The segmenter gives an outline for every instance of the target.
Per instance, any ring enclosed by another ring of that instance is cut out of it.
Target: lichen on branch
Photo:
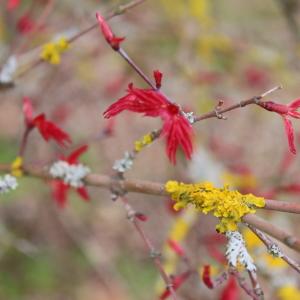
[[[197,210],[205,214],[212,213],[215,217],[219,218],[220,222],[216,227],[217,231],[221,233],[228,231],[237,231],[237,225],[241,220],[242,217],[247,214],[256,212],[256,208],[260,208],[265,206],[265,200],[261,197],[257,197],[252,194],[243,195],[237,191],[230,190],[228,186],[224,186],[223,188],[215,188],[212,183],[208,182],[193,184],[186,184],[175,181],[168,181],[165,185],[165,190],[170,194],[172,199],[177,203],[173,206],[176,210],[187,207],[190,204],[194,205]]]

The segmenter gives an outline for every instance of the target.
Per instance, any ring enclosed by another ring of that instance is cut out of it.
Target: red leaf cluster
[[[23,99],[23,111],[25,119],[25,123],[28,129],[30,130],[34,128],[37,128],[44,139],[48,141],[51,139],[55,140],[60,146],[66,146],[71,143],[71,139],[69,135],[61,129],[54,123],[46,119],[45,114],[40,114],[33,118],[33,108],[31,100],[26,97]]]
[[[127,94],[111,105],[107,109],[104,113],[104,118],[111,118],[126,110],[133,112],[145,114],[143,116],[155,117],[159,117],[163,120],[162,136],[165,136],[167,141],[166,153],[172,163],[176,163],[176,151],[180,145],[186,156],[189,160],[193,151],[192,142],[192,127],[188,120],[184,117],[180,108],[177,104],[170,102],[164,95],[157,91],[150,89],[143,89],[135,88],[131,83],[127,89]]]

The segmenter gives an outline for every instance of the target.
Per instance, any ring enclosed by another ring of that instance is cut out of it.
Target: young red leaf
[[[110,106],[108,108],[104,113],[104,118],[111,118],[126,110],[133,112],[145,114],[143,116],[156,117],[160,117],[163,122],[163,126],[161,135],[166,137],[167,143],[166,151],[169,158],[172,163],[176,163],[176,152],[179,146],[181,147],[184,152],[186,157],[190,160],[193,149],[192,144],[192,127],[188,120],[183,116],[179,106],[171,102],[163,95],[159,92],[151,89],[139,89],[130,84],[127,91],[128,93]]]
[[[11,11],[14,10],[20,6],[21,0],[8,0],[6,5],[7,9],[7,10]]]
[[[90,197],[88,193],[86,188],[83,186],[84,187],[80,187],[76,189],[77,193],[80,195],[83,200],[88,201],[90,200]]]
[[[110,27],[106,21],[103,17],[103,16],[98,13],[96,13],[96,17],[98,21],[99,25],[103,35],[112,48],[117,51],[120,47],[120,43],[126,38],[123,37],[116,37],[112,31]]]
[[[24,97],[23,100],[23,112],[25,120],[25,122],[26,126],[31,127],[35,126],[34,125],[33,122],[33,108],[31,100],[27,97]]]
[[[53,180],[51,186],[52,184],[52,191],[53,197],[55,201],[60,208],[64,208],[67,201],[67,193],[69,189],[69,186],[64,183],[63,181],[59,180]]]
[[[52,180],[53,197],[57,204],[62,208],[64,207],[67,201],[67,194],[70,188],[70,186],[69,185],[64,183],[63,180]],[[84,145],[74,150],[70,155],[66,157],[62,156],[61,155],[60,160],[68,162],[70,165],[74,164],[78,164],[80,155],[87,151],[88,147],[87,145]],[[85,186],[81,186],[77,188],[76,187],[76,191],[83,200],[87,201],[91,200],[87,190]]]
[[[23,112],[25,120],[25,123],[28,129],[32,129],[35,127],[38,129],[44,139],[47,141],[51,139],[55,140],[60,146],[65,146],[69,143],[71,143],[71,139],[69,135],[61,129],[54,123],[46,119],[45,114],[41,114],[35,117],[33,117],[33,106],[31,101],[28,97],[24,97],[23,102]]]
[[[178,255],[182,257],[185,256],[185,252],[184,250],[179,243],[173,240],[169,239],[167,242],[170,248]]]
[[[227,284],[221,293],[220,298],[220,300],[238,300],[240,299],[239,295],[239,291],[238,286],[236,282],[236,279],[232,276],[231,276],[228,281]]]
[[[286,134],[288,139],[289,148],[292,153],[295,154],[296,154],[296,149],[294,141],[294,129],[293,129],[291,121],[285,116],[284,115],[283,119],[285,127]]]
[[[71,143],[71,139],[69,135],[57,126],[52,122],[46,119],[44,114],[41,114],[34,118],[33,123],[35,127],[37,127],[44,139],[47,141],[51,139],[55,140],[60,146],[67,146],[67,144]]]
[[[80,147],[75,150],[66,158],[63,159],[68,162],[70,164],[77,164],[78,162],[79,157],[85,152],[88,150],[88,145],[84,145]]]
[[[191,273],[190,271],[187,271],[179,275],[173,277],[172,282],[173,288],[175,292],[186,280],[187,280]],[[161,294],[160,299],[161,300],[167,299],[171,294],[170,290],[167,287],[166,290]]]
[[[17,22],[17,29],[20,33],[24,35],[28,33],[32,30],[35,25],[34,21],[30,18],[29,14],[25,14],[19,18]]]
[[[294,141],[294,130],[292,126],[292,124],[289,118],[290,117],[300,119],[300,114],[297,110],[299,109],[300,105],[300,99],[297,99],[287,105],[276,103],[271,101],[259,102],[258,105],[259,105],[265,109],[280,114],[283,118],[285,129],[286,134],[288,139],[289,147],[291,153],[296,154],[296,149]]]
[[[145,222],[146,221],[148,220],[148,217],[144,214],[140,212],[136,212],[135,215],[135,217],[141,221]]]
[[[157,90],[158,89],[162,86],[161,85],[163,75],[159,70],[155,70],[153,73],[153,74],[155,81]]]
[[[210,289],[212,289],[214,287],[213,280],[211,278],[211,272],[210,265],[204,265],[202,275],[202,279],[204,284]]]

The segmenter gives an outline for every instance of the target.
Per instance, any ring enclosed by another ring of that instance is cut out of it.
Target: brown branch
[[[239,284],[239,285],[245,292],[247,294],[254,300],[261,300],[255,293],[255,291],[250,288],[247,284],[246,280],[236,269],[232,268],[231,267],[230,272],[229,270],[230,274],[236,278]]]
[[[105,19],[108,20],[109,20],[119,15],[126,13],[126,11],[133,8],[146,1],[147,0],[135,0],[123,5],[121,5],[108,14]],[[92,25],[78,33],[72,37],[68,40],[69,43],[73,43],[74,42],[87,33],[93,30],[99,26],[98,22],[97,22]]]
[[[300,203],[293,202],[295,203],[289,202],[275,200],[267,199],[265,201],[265,209],[278,211],[291,213],[295,213],[299,214],[300,212]]]
[[[206,119],[213,118],[224,119],[223,114],[230,111],[241,108],[251,104],[255,104],[263,98],[271,93],[272,93],[280,89],[282,89],[282,86],[277,86],[273,88],[261,94],[262,95],[252,97],[248,99],[241,101],[238,103],[223,109],[219,109],[217,110],[215,109],[210,112],[204,114],[195,118],[195,122],[201,121]]]
[[[126,13],[129,9],[133,8],[146,1],[147,0],[133,0],[127,4],[121,5],[115,9],[107,15],[106,20],[109,20],[119,15]],[[73,43],[80,38],[86,34],[93,30],[99,26],[97,22],[87,28],[76,34],[68,40],[69,44]],[[15,76],[15,79],[18,78],[22,77],[30,71],[45,62],[42,58],[38,58],[27,68],[26,69]]]
[[[121,180],[117,182],[122,190],[126,190],[126,191],[146,194],[162,196],[168,196],[169,194],[165,191],[164,184],[155,182],[135,179],[129,179],[125,180]],[[300,203],[280,201],[278,200],[265,199],[265,207],[262,209],[274,210],[284,212],[296,213],[300,213]],[[86,184],[92,186],[96,186],[100,187],[109,188],[114,184],[116,184],[115,180],[106,175],[92,173],[88,175],[85,179]],[[44,170],[31,166],[27,166],[24,171],[29,175],[35,177],[39,177],[51,179],[50,175]],[[0,165],[0,171],[9,171],[10,165]]]
[[[274,254],[275,257],[279,257],[287,263],[295,270],[299,273],[300,273],[300,267],[299,263],[298,263],[288,256],[282,252],[278,245],[268,237],[268,236],[258,229],[251,225],[247,224],[247,225],[252,231],[265,245],[270,253],[272,254],[274,250],[271,250],[275,248],[276,249],[278,253],[276,255]]]
[[[252,285],[253,291],[258,300],[264,300],[264,293],[258,281],[258,280],[257,276],[256,271],[248,271],[248,274]]]
[[[127,212],[127,216],[128,218],[132,223],[137,232],[140,236],[149,252],[150,257],[152,258],[154,263],[160,274],[165,283],[168,290],[170,291],[171,297],[175,300],[177,299],[177,296],[173,286],[171,278],[169,276],[164,269],[164,268],[161,262],[161,257],[160,259],[161,254],[156,250],[152,242],[149,237],[148,237],[140,224],[140,223],[136,216],[137,214],[136,212],[129,203],[127,198],[123,196],[118,198],[122,201]]]
[[[247,223],[266,233],[271,236],[285,244],[287,246],[299,252],[300,250],[300,240],[296,237],[288,233],[281,229],[253,214],[250,214],[246,215],[242,218],[243,222]]]
[[[106,175],[98,174],[89,174],[85,179],[85,184],[89,186],[102,187],[102,188],[111,189],[116,183],[121,190],[125,190],[129,192],[133,192],[161,196],[168,196],[169,194],[165,191],[164,184],[141,180],[117,180],[110,177]],[[247,223],[255,227],[280,241],[285,244],[289,247],[295,250],[300,252],[300,240],[294,236],[271,224],[265,221],[257,216],[252,214],[248,214],[242,218],[243,222]],[[28,166],[24,166],[24,175],[48,180],[52,179],[48,173],[46,168],[42,169],[40,167]],[[6,165],[0,165],[0,171],[10,172],[10,165],[4,164]],[[266,200],[267,203],[270,200]]]
[[[213,286],[212,285],[212,289],[214,289],[218,287],[224,283],[228,278],[228,271],[226,271],[228,270],[224,271],[216,277],[215,278],[211,278]]]

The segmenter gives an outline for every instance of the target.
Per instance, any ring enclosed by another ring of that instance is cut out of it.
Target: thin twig
[[[48,0],[41,13],[37,21],[33,26],[32,30],[27,34],[26,39],[25,41],[24,39],[14,52],[17,55],[19,55],[26,47],[31,37],[33,37],[36,32],[44,25],[45,21],[52,11],[54,6],[54,0]]]
[[[242,217],[243,222],[249,223],[262,231],[268,234],[287,245],[289,247],[297,251],[300,251],[300,240],[296,237],[288,233],[266,221],[253,214],[249,214]],[[119,184],[120,188],[129,192],[133,192],[161,196],[168,196],[168,193],[165,191],[164,184],[141,180],[133,179],[128,180],[122,180],[117,182]],[[85,179],[85,184],[89,186],[101,187],[103,188],[110,189],[114,183],[116,184],[116,180],[107,175],[99,174],[89,174]],[[51,180],[52,179],[48,172],[46,168],[42,168],[31,165],[28,165],[23,168],[24,175],[38,178]],[[0,163],[0,171],[10,172],[11,168],[9,164],[1,165]]]
[[[266,199],[265,204],[265,208],[269,210],[273,210],[283,212],[293,213],[300,214],[300,203],[294,202],[290,202],[280,201],[276,200]]]
[[[112,11],[107,15],[105,19],[108,20],[109,20],[117,16],[125,13],[130,9],[131,9],[141,4],[147,0],[135,0],[123,5],[121,5],[117,8]],[[80,32],[76,34],[68,40],[69,44],[74,42],[84,35],[93,30],[99,26],[98,22],[97,22],[92,25],[88,27]]]
[[[272,252],[274,256],[280,258],[286,262],[295,270],[299,273],[300,273],[300,267],[299,263],[298,263],[281,251],[281,250],[277,244],[272,240],[264,233],[258,229],[253,226],[249,224],[247,224],[247,225],[254,234],[264,243],[268,250],[272,255]],[[274,249],[276,249],[276,252],[274,252]]]
[[[259,300],[264,300],[264,294],[262,289],[258,281],[257,275],[256,271],[248,271],[248,274],[252,285],[253,291],[256,296]]]
[[[160,274],[165,283],[167,288],[170,292],[172,298],[174,300],[178,299],[175,291],[173,287],[172,281],[164,269],[163,266],[161,262],[160,255],[161,255],[155,248],[152,242],[149,237],[148,237],[140,224],[139,220],[137,220],[135,211],[129,203],[127,198],[123,196],[118,198],[122,201],[127,212],[128,219],[131,221],[134,227],[140,236],[148,250],[151,258],[152,258],[154,263]]]
[[[268,222],[263,219],[262,219],[255,215],[251,214],[247,214],[242,218],[243,222],[247,223],[255,227],[273,237],[285,244],[287,246],[297,251],[300,251],[300,240],[296,237],[290,234]]]
[[[122,47],[117,51],[125,61],[134,69],[137,73],[153,90],[156,90],[156,87],[151,81],[145,74],[137,65],[129,56]]]
[[[218,287],[224,283],[228,278],[228,271],[226,271],[228,270],[224,271],[216,277],[211,279],[212,281],[213,286],[212,287],[213,289]]]
[[[247,285],[246,280],[236,269],[231,268],[230,270],[230,274],[234,276],[237,280],[240,286],[246,293],[247,294],[254,300],[260,300],[253,290]]]
[[[251,104],[257,104],[257,102],[271,93],[272,93],[280,89],[282,89],[282,86],[277,86],[272,88],[258,96],[255,96],[245,100],[238,102],[240,103],[235,104],[223,109],[221,109],[217,111],[215,109],[210,112],[204,114],[195,118],[195,122],[196,122],[211,118],[220,118],[219,116],[227,112],[244,107]]]
[[[135,7],[140,4],[146,1],[147,0],[135,0],[128,3],[129,4],[122,5],[115,9],[107,15],[106,20],[108,20],[120,15],[124,13],[130,9]],[[67,40],[69,44],[73,43],[79,39],[86,34],[93,30],[99,26],[98,23],[93,23],[95,24],[91,25],[87,28],[76,34],[72,37]],[[35,68],[39,65],[45,62],[42,58],[38,58],[27,68],[23,71],[16,75],[15,79],[22,77],[28,73],[30,71]]]

